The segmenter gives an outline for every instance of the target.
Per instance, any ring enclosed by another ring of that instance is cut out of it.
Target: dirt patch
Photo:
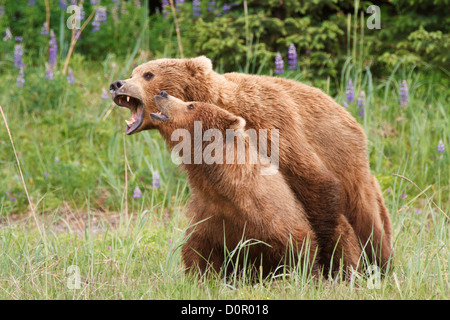
[[[35,229],[39,225],[43,229],[50,230],[57,233],[74,233],[78,235],[83,235],[87,229],[93,233],[102,233],[106,230],[116,229],[122,219],[133,219],[135,217],[115,212],[104,212],[100,210],[88,212],[83,212],[71,209],[67,203],[58,210],[51,214],[37,214],[36,219],[31,211],[19,214],[15,213],[7,216],[0,216],[0,229],[8,228]]]

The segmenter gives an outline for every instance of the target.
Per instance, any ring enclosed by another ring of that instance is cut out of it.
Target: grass
[[[220,277],[198,280],[184,274],[180,254],[180,247],[184,240],[183,226],[187,224],[178,211],[171,219],[166,220],[156,215],[150,210],[144,210],[132,219],[122,214],[118,225],[111,227],[107,224],[95,226],[95,214],[89,214],[84,228],[77,230],[58,231],[58,226],[65,223],[65,217],[56,212],[42,225],[45,233],[45,243],[31,220],[28,224],[9,223],[2,231],[1,239],[0,280],[0,299],[15,299],[449,299],[448,274],[449,258],[447,221],[440,215],[427,211],[419,215],[405,211],[393,216],[395,240],[395,261],[389,276],[381,280],[379,288],[369,288],[369,278],[355,278],[354,282],[337,282],[330,280],[322,280],[314,283],[311,278],[305,278],[298,272],[250,283],[239,278],[226,281]],[[72,286],[74,277],[71,265],[79,269],[79,288]]]
[[[389,275],[382,279],[378,289],[369,288],[370,277],[357,277],[352,283],[325,279],[315,282],[296,271],[288,274],[251,283],[237,277],[228,282],[219,277],[198,280],[184,274],[180,253],[187,221],[181,213],[189,195],[185,176],[176,170],[162,141],[157,132],[145,132],[129,137],[123,134],[123,123],[129,113],[112,106],[109,100],[102,100],[100,96],[109,79],[98,80],[98,74],[114,75],[114,65],[120,64],[110,58],[102,67],[82,61],[75,63],[74,71],[83,82],[81,86],[69,87],[60,78],[61,94],[28,92],[19,92],[12,83],[7,90],[16,91],[16,95],[6,95],[3,103],[9,126],[15,142],[26,183],[35,204],[38,222],[32,219],[10,143],[5,138],[0,147],[3,156],[1,176],[3,196],[0,208],[3,219],[0,235],[0,298],[13,299],[449,299],[449,232],[447,215],[449,211],[449,153],[437,154],[436,147],[440,139],[447,146],[449,141],[447,104],[448,98],[444,84],[433,82],[419,74],[394,75],[386,81],[373,82],[366,74],[361,87],[367,88],[365,116],[360,118],[355,104],[349,106],[349,111],[361,122],[368,136],[371,166],[381,185],[393,224],[395,258]],[[399,107],[397,95],[399,83],[402,78],[407,78],[410,89],[408,108]],[[75,279],[72,266],[79,268],[80,288],[70,289],[69,282]],[[158,189],[151,189],[152,174],[155,170],[161,174],[161,183]],[[138,199],[131,198],[135,186],[142,188],[143,196]],[[341,103],[346,96],[342,90],[334,97]],[[421,191],[408,181],[395,175],[403,176],[416,183]],[[30,100],[38,101],[44,97],[43,104],[32,104]],[[1,134],[7,137],[4,125]]]

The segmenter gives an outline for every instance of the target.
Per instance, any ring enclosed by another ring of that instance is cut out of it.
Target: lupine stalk
[[[288,49],[288,69],[292,70],[296,70],[297,68],[297,53],[294,44],[290,44],[289,48]]]
[[[278,52],[275,58],[275,69],[274,73],[276,74],[280,74],[284,73],[284,63],[281,54]]]
[[[201,15],[200,4],[200,0],[193,0],[193,16],[196,17],[200,17]]]
[[[49,33],[47,22],[44,22],[42,27],[41,30],[41,35],[48,35],[48,31]]]
[[[152,183],[152,187],[153,189],[157,189],[160,185],[160,176],[158,172],[159,171],[155,171],[154,173],[153,171]]]
[[[357,100],[357,104],[360,108],[358,112],[359,116],[362,118],[364,117],[365,107],[364,109],[365,103],[365,92],[363,91],[362,90]]]
[[[13,37],[13,36],[9,27],[7,27],[4,34],[3,40],[4,42],[12,39]]]
[[[109,94],[105,88],[102,88],[102,93],[101,98],[105,100],[109,100],[110,99],[110,95]]]
[[[163,17],[166,18],[168,14],[168,9],[169,11],[170,4],[169,0],[162,0],[162,5]]]
[[[214,12],[216,8],[216,1],[210,1],[209,0],[208,5],[207,11],[210,12]]]
[[[53,78],[53,71],[51,67],[49,66],[51,65],[47,65],[46,68],[46,74],[45,78],[49,80],[52,80]]]
[[[52,29],[50,33],[49,50],[49,64],[51,68],[54,68],[56,66],[57,60],[57,55],[58,47],[56,38],[54,33]]]
[[[445,148],[444,144],[442,140],[440,140],[437,146],[437,152],[440,153],[444,153],[445,149]]]
[[[20,69],[22,66],[23,47],[22,45],[23,44],[15,44],[14,51],[14,66],[15,68]]]
[[[400,91],[399,95],[400,99],[400,104],[402,107],[406,107],[407,106],[408,98],[408,88],[406,80],[403,80],[401,83],[400,87]]]
[[[69,68],[68,71],[67,81],[68,83],[73,85],[75,82],[75,80],[73,72],[71,68]]]
[[[349,79],[346,89],[346,99],[347,103],[352,103],[350,102],[354,101],[354,88],[352,83],[352,79]]]
[[[228,4],[224,4],[223,7],[223,14],[227,14],[231,10],[232,6]]]
[[[107,14],[106,8],[104,7],[98,7],[98,8],[95,14],[94,19],[92,23],[93,28],[92,31],[93,32],[99,31],[101,23],[106,24]]]
[[[20,68],[20,70],[18,76],[16,80],[16,83],[17,87],[24,88],[25,81],[24,74],[24,67],[23,64]]]
[[[175,0],[175,7],[177,11],[179,10],[181,6],[185,3],[185,0]]]
[[[67,0],[59,0],[59,5],[60,9],[65,10],[66,10],[68,5]]]
[[[142,193],[139,187],[136,187],[133,192],[133,199],[141,198],[142,194]]]

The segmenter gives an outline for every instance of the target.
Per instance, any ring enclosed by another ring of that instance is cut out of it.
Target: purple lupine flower
[[[365,104],[365,92],[363,91],[361,91],[357,101],[357,105],[361,107],[363,107]]]
[[[232,7],[232,6],[228,4],[224,4],[223,7],[223,14],[225,14],[229,13]]]
[[[201,0],[193,0],[193,16],[195,17],[199,17],[201,16],[200,1]]]
[[[80,7],[80,22],[84,20],[85,18],[85,13],[84,8],[81,4],[79,7]]]
[[[363,91],[361,91],[359,96],[357,100],[357,104],[360,108],[358,112],[359,116],[362,118],[364,117],[365,107],[364,109],[365,101],[365,92]]]
[[[41,30],[41,35],[48,35],[49,31],[48,26],[46,22],[44,22],[42,27]]]
[[[5,7],[4,6],[0,6],[0,18],[2,18],[4,16],[5,12]]]
[[[349,79],[346,89],[346,100],[349,104],[350,103],[353,101],[354,101],[354,88],[352,83],[352,79]]]
[[[99,2],[99,0],[90,0],[91,5],[94,6],[98,4]]]
[[[139,187],[136,187],[133,192],[133,199],[141,198],[142,197],[142,193]]]
[[[347,102],[345,100],[343,103],[343,107],[347,109],[348,109],[349,106]]]
[[[13,36],[9,27],[7,27],[4,34],[3,40],[4,42],[12,39],[13,37]]]
[[[288,49],[288,69],[292,70],[296,70],[297,68],[297,54],[295,46],[291,43]]]
[[[404,199],[408,196],[404,193],[402,193],[400,197],[403,199]]]
[[[175,7],[177,11],[179,10],[181,6],[185,3],[185,0],[175,0]]]
[[[79,40],[81,36],[81,32],[80,29],[75,29],[73,35],[73,39],[78,40]]]
[[[110,96],[108,92],[105,88],[102,88],[102,93],[101,98],[105,100],[111,99],[110,98]]]
[[[65,10],[67,9],[68,3],[67,5],[67,0],[59,0],[59,5],[60,9]]]
[[[28,6],[35,6],[36,2],[36,0],[28,0]]]
[[[158,172],[159,171],[155,171],[153,172],[152,183],[152,187],[153,189],[157,189],[160,185],[160,176]]]
[[[442,140],[440,140],[437,146],[437,152],[440,153],[444,153],[445,149],[445,148],[444,144]]]
[[[120,3],[119,4],[120,0],[112,0],[113,4],[114,2],[114,7],[117,8],[118,8]]]
[[[400,87],[400,91],[399,95],[400,99],[400,104],[402,107],[406,107],[407,106],[408,96],[408,88],[406,80],[403,80],[401,83]]]
[[[312,54],[312,51],[309,49],[308,48],[305,52],[305,54],[309,56],[310,55]]]
[[[210,12],[214,12],[216,8],[216,1],[210,1],[209,0],[208,5],[207,11]]]
[[[53,72],[52,68],[48,65],[47,64],[46,70],[46,74],[45,78],[49,80],[52,80],[53,78]]]
[[[68,71],[67,81],[68,83],[73,85],[75,82],[75,80],[73,72],[71,68],[69,68]]]
[[[57,62],[57,55],[58,47],[55,35],[52,29],[50,33],[49,50],[49,64],[51,68],[55,67]]]
[[[17,87],[24,88],[25,81],[24,74],[24,66],[23,64],[20,68],[20,70],[18,76],[16,80],[16,83]]]
[[[170,4],[169,0],[162,0],[162,5],[163,17],[165,18],[167,17]]]
[[[15,44],[14,51],[14,67],[18,69],[20,69],[22,65],[23,48],[22,44]]]
[[[17,36],[14,38],[16,42],[22,42],[23,41],[23,37]]]
[[[280,74],[284,73],[284,63],[281,54],[278,52],[275,58],[275,69],[274,73],[276,74]]]
[[[8,190],[10,191],[4,193],[8,196],[9,196],[9,200],[11,201],[15,201],[17,199],[14,195],[13,191],[12,190]],[[19,193],[16,194],[19,195]]]
[[[44,173],[45,179],[46,180],[50,179],[49,178],[49,173],[47,172]]]
[[[364,117],[365,109],[364,107],[360,107],[359,111],[358,109],[358,115],[361,117],[359,118],[363,118]]]
[[[107,13],[106,8],[104,7],[98,7],[97,11],[96,11],[92,25],[93,27],[92,32],[95,32],[100,30],[100,25],[102,21],[104,25],[105,23],[106,25]]]

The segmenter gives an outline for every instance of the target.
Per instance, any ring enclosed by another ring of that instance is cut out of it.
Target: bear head
[[[228,129],[237,130],[245,128],[245,120],[215,105],[202,102],[185,102],[168,94],[167,92],[163,91],[153,97],[154,103],[158,111],[149,113],[154,125],[162,132],[164,136],[169,135],[176,129],[185,129],[192,133],[195,121],[199,121],[203,132],[210,129],[216,129],[224,133]]]
[[[157,126],[161,124],[161,120],[149,115],[158,112],[153,97],[159,94],[162,90],[186,101],[193,100],[194,97],[201,97],[197,100],[208,101],[208,96],[202,96],[209,92],[210,87],[205,79],[212,70],[212,65],[211,60],[203,56],[190,59],[161,59],[150,61],[139,66],[134,69],[130,78],[125,80],[119,80],[110,84],[110,93],[113,100],[117,105],[128,108],[131,112],[131,116],[130,120],[126,120],[126,134],[132,134],[144,130],[157,128]]]

